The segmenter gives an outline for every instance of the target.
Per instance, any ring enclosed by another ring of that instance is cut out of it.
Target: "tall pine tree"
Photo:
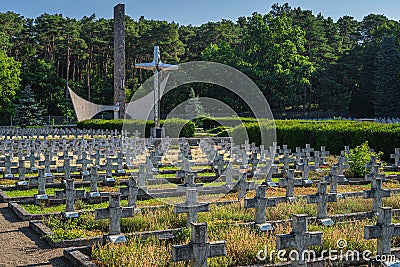
[[[395,117],[400,116],[400,109],[398,104],[398,100],[400,96],[400,71],[398,67],[400,64],[400,52],[398,46],[398,41],[392,36],[388,36],[383,38],[380,44],[376,60],[375,86],[374,97],[374,112],[376,117]]]
[[[26,85],[21,91],[19,101],[16,112],[14,121],[16,125],[23,127],[30,126],[35,126],[42,125],[42,120],[40,116],[42,115],[42,109],[37,101],[35,100],[34,93],[32,90],[30,85]]]

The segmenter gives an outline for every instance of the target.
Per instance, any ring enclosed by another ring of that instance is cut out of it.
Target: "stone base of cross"
[[[191,223],[191,231],[192,235],[190,243],[186,245],[180,245],[172,247],[172,261],[177,262],[190,260],[193,267],[207,267],[207,259],[209,258],[221,256],[226,256],[226,245],[225,241],[208,242],[208,238],[207,223]]]

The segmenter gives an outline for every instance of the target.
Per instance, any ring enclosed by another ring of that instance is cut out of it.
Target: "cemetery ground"
[[[347,245],[341,249],[361,252],[370,250],[373,255],[399,255],[396,248],[400,246],[398,219],[400,215],[399,150],[395,150],[388,164],[379,159],[379,153],[367,151],[368,157],[362,165],[366,175],[349,176],[355,163],[350,160],[357,149],[344,147],[339,155],[330,155],[324,147],[314,148],[307,144],[292,150],[286,146],[273,145],[267,148],[246,142],[242,147],[233,144],[231,138],[214,138],[146,139],[116,131],[56,129],[45,129],[10,130],[0,136],[0,165],[2,172],[0,198],[3,202],[1,210],[5,221],[3,242],[21,241],[16,252],[6,249],[3,253],[17,255],[21,265],[37,264],[61,266],[187,266],[189,260],[196,266],[234,266],[286,263],[275,251],[294,249],[301,251],[311,249],[319,260],[315,266],[321,266],[330,259],[319,259],[326,250],[338,248],[337,242],[344,239]],[[348,260],[341,258],[333,261],[343,265],[367,265],[366,259]],[[39,247],[27,260],[19,251],[24,248]],[[293,260],[294,266],[304,266],[302,260]],[[9,262],[0,263],[11,266]]]

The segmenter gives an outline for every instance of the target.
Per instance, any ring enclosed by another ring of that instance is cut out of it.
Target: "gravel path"
[[[7,203],[0,203],[0,267],[31,266],[29,267],[52,266],[67,267],[71,265],[62,257],[63,249],[51,249],[34,231],[29,228],[29,222],[19,220],[13,212],[7,207]]]

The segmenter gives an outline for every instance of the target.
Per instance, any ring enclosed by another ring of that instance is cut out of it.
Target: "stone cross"
[[[390,154],[390,158],[393,159],[395,159],[395,163],[394,166],[397,167],[399,166],[400,158],[400,148],[395,148],[395,152],[394,154]]]
[[[8,179],[12,179],[13,177],[13,175],[11,169],[12,164],[11,161],[11,157],[10,155],[6,155],[5,157],[5,161],[4,165],[5,167],[4,178]]]
[[[346,163],[346,157],[342,156],[339,156],[338,159],[338,163],[335,165],[338,167],[338,171],[339,175],[343,175],[344,170],[349,169],[349,164]]]
[[[109,204],[108,208],[102,209],[95,209],[95,220],[105,219],[109,219],[109,235],[121,235],[121,229],[120,224],[121,218],[126,218],[134,216],[135,211],[133,207],[122,208],[120,205],[120,200],[121,194],[112,192],[109,196]]]
[[[129,177],[129,182],[128,187],[124,188],[119,188],[119,192],[121,193],[121,196],[128,196],[128,207],[136,207],[136,203],[139,190],[139,188],[137,185],[137,183],[134,177]]]
[[[314,150],[315,149],[311,148],[310,144],[306,144],[306,148],[303,148],[302,151],[305,155],[305,157],[310,158],[311,154],[311,152],[314,152]]]
[[[197,222],[198,213],[201,212],[209,212],[209,203],[204,203],[198,202],[198,193],[196,189],[187,189],[186,194],[186,201],[185,203],[175,204],[174,207],[174,212],[175,214],[186,213],[188,214],[187,219],[187,226],[189,227],[191,223],[193,223]]]
[[[221,177],[225,176],[226,187],[231,188],[234,183],[233,182],[233,170],[231,165],[228,165],[225,171],[225,174],[222,176]]]
[[[107,157],[106,160],[106,177],[108,178],[112,178],[112,172],[114,168],[115,170],[115,166],[113,165],[114,159],[110,157]]]
[[[307,200],[308,204],[316,203],[318,204],[317,209],[317,219],[321,220],[327,218],[327,206],[328,202],[336,202],[337,200],[337,195],[332,193],[327,194],[327,183],[325,182],[320,182],[318,185],[317,189],[317,193],[313,195],[308,195]]]
[[[378,178],[384,179],[385,177],[385,175],[383,174],[379,174],[379,172],[380,164],[370,165],[370,173],[365,175],[365,180],[367,181],[371,181]]]
[[[126,173],[124,169],[123,168],[123,154],[120,150],[117,155],[117,165],[118,165],[117,169],[117,173],[120,175],[124,175]]]
[[[46,193],[45,188],[47,179],[45,176],[44,172],[45,172],[44,168],[40,168],[38,171],[38,179],[37,177],[38,183],[38,194],[34,195],[34,199],[36,204],[40,203],[38,202],[46,201],[48,200],[48,196]]]
[[[300,147],[296,147],[296,151],[297,152],[293,153],[293,155],[295,158],[295,162],[296,164],[300,164],[301,162],[301,160],[304,155],[305,154],[301,152],[301,148]]]
[[[378,209],[378,219],[376,225],[370,226],[364,226],[364,238],[368,240],[371,239],[377,239],[377,255],[383,256],[384,255],[391,255],[391,241],[392,237],[396,237],[400,236],[400,224],[392,224],[392,207],[382,207]]]
[[[21,181],[25,181],[26,168],[25,167],[25,161],[21,159],[19,160],[18,161],[18,180]]]
[[[325,178],[326,181],[329,182],[330,186],[330,193],[337,193],[337,186],[338,182],[347,182],[347,180],[344,175],[340,175],[338,172],[338,167],[336,166],[332,166],[330,171],[330,175],[326,177]]]
[[[44,174],[45,170],[43,168],[39,168],[38,173],[38,195],[45,195],[46,193],[45,188],[47,179]]]
[[[390,190],[386,190],[382,189],[382,179],[378,178],[379,179],[373,179],[371,182],[371,189],[369,190],[364,191],[364,198],[367,199],[373,198],[372,207],[372,211],[374,212],[378,212],[378,209],[382,207],[382,199],[388,197],[390,197]]]
[[[248,182],[247,179],[247,173],[245,172],[243,172],[241,177],[238,182],[236,186],[238,190],[238,201],[240,201],[246,197],[246,193],[253,185],[254,187],[254,182]]]
[[[99,176],[98,173],[98,167],[96,166],[92,166],[91,169],[90,176],[89,181],[90,179],[90,190],[89,194],[91,194],[91,196],[99,196],[98,187]]]
[[[299,215],[292,215],[292,230],[290,234],[278,234],[276,237],[276,249],[281,250],[291,248],[295,248],[299,256],[297,261],[292,262],[292,266],[298,266],[303,267],[307,266],[304,255],[304,254],[309,246],[322,246],[322,232],[308,232],[308,223],[306,214],[301,214]]]
[[[254,174],[256,172],[259,161],[258,156],[258,154],[257,150],[253,150],[252,152],[251,163],[252,164],[251,171]]]
[[[63,160],[64,166],[64,179],[66,180],[71,178],[71,173],[70,158],[64,158],[64,162]]]
[[[273,173],[277,173],[278,171],[278,167],[276,164],[275,165],[271,159],[267,159],[269,160],[266,160],[266,171],[265,184],[272,187],[276,186],[276,183],[272,181],[272,179]]]
[[[141,164],[139,165],[138,180],[138,184],[139,188],[144,189],[142,190],[147,191],[146,183],[147,177],[145,170],[145,165]]]
[[[45,154],[44,167],[45,165],[45,176],[50,177],[52,176],[51,171],[51,165],[55,165],[56,163],[56,162],[52,160],[50,153],[51,152],[49,152]]]
[[[326,147],[325,146],[321,146],[321,150],[320,154],[321,158],[323,164],[326,164],[326,156],[329,156],[330,154],[330,152],[328,151],[326,151]]]
[[[370,172],[371,174],[374,173],[375,169],[373,168],[377,165],[379,165],[377,161],[377,160],[376,156],[372,156],[371,155],[370,160],[369,162],[365,164],[365,168],[370,169]]]
[[[296,164],[296,169],[302,171],[302,179],[304,180],[308,180],[309,173],[312,168],[311,167],[308,163],[309,162],[307,157],[304,157],[303,160],[303,162],[297,165]]]
[[[288,170],[285,178],[280,179],[279,181],[279,185],[282,186],[286,187],[286,198],[288,198],[289,199],[294,198],[294,186],[297,185],[302,185],[302,183],[301,179],[295,179],[294,174],[294,170]]]
[[[35,166],[36,158],[34,154],[34,151],[32,150],[29,157],[29,166],[30,172],[34,172],[38,170],[37,169]]]
[[[55,198],[58,199],[66,199],[66,212],[73,212],[75,211],[74,207],[75,199],[78,198],[84,198],[85,193],[85,189],[79,190],[75,189],[74,183],[74,179],[66,179],[66,188],[63,190],[56,190],[55,193]]]
[[[191,223],[191,231],[192,235],[190,244],[184,245],[173,245],[172,250],[172,261],[177,262],[191,260],[191,267],[207,267],[207,259],[209,258],[221,256],[226,256],[226,245],[225,241],[208,242],[208,238],[207,223]]]
[[[289,163],[293,161],[290,157],[290,155],[288,151],[285,151],[283,157],[284,158],[280,158],[280,163],[282,163],[283,161],[284,165],[284,169],[285,171],[289,170]]]
[[[81,167],[82,175],[85,176],[89,175],[88,168],[88,164],[92,164],[92,160],[90,160],[87,158],[87,154],[88,153],[84,152],[82,154],[82,159],[76,161],[77,164],[81,164]]]
[[[264,185],[260,185],[256,190],[256,195],[254,198],[250,199],[245,199],[244,202],[244,206],[246,209],[249,208],[254,208],[256,209],[256,213],[255,224],[258,225],[265,224],[266,220],[266,208],[269,207],[276,206],[277,204],[276,198],[267,198],[266,195],[266,188],[268,188]]]
[[[314,168],[315,170],[319,170],[321,162],[320,153],[319,151],[315,151],[314,154]]]

